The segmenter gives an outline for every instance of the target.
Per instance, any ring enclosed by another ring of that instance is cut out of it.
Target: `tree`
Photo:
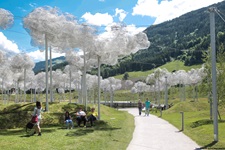
[[[225,103],[224,97],[225,99],[225,92],[224,94],[225,88],[225,73],[224,69],[225,71],[225,64],[224,66],[225,59],[225,55],[224,46],[222,43],[219,47],[219,50],[217,52],[217,63],[218,61],[217,70],[217,92],[218,100],[219,104],[224,103]]]
[[[125,80],[128,80],[129,74],[126,72],[125,71],[123,78],[121,79]]]

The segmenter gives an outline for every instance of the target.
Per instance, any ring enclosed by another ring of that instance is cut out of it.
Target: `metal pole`
[[[46,111],[49,111],[48,106],[48,45],[47,40],[47,36],[45,33],[45,67],[46,81]]]
[[[159,76],[157,80],[158,82],[158,104],[160,105],[161,104],[160,101],[160,89],[159,80]]]
[[[210,27],[211,43],[211,47],[212,51],[211,55],[212,55],[211,59],[212,63],[212,92],[213,108],[214,108],[213,110],[214,116],[213,120],[214,128],[214,141],[218,142],[218,117],[217,110],[218,112],[217,95],[216,78],[216,55],[215,38],[215,9],[216,8],[212,7],[210,9],[209,7],[210,17]]]
[[[83,49],[84,55],[83,53],[84,57],[83,55],[84,64],[83,77],[83,98],[86,112],[87,110],[87,90],[86,85],[87,87],[86,82],[86,49],[85,48]]]
[[[162,117],[162,108],[163,107],[159,106],[160,110],[160,117]]]
[[[71,97],[71,80],[72,76],[71,72],[71,68],[70,67],[69,74],[69,78],[70,84],[69,82],[70,90],[70,95],[69,100],[71,104],[72,95]]]
[[[100,100],[101,96],[100,83],[100,56],[98,56],[98,118],[100,121]]]
[[[80,88],[81,90],[80,89],[80,94],[79,103],[82,104],[83,104],[83,73],[81,76]]]
[[[181,122],[182,126],[181,131],[184,131],[184,112],[180,112],[181,116]]]
[[[52,49],[50,45],[50,101],[53,102],[53,94],[52,81]]]
[[[165,99],[166,109],[168,109],[168,95],[167,82],[167,76],[165,76]]]
[[[2,93],[2,100],[4,103],[4,97],[3,92]],[[3,91],[3,81],[5,80],[2,80],[2,91]]]
[[[26,67],[24,70],[24,102],[26,102]]]

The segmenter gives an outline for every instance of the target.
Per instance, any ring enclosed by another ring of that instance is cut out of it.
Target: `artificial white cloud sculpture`
[[[12,23],[13,25],[14,19],[13,14],[7,10],[0,8],[0,17],[1,15],[0,20],[0,29],[3,29],[4,30],[10,27],[11,27]]]

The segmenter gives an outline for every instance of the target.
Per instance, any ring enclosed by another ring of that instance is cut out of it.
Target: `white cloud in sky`
[[[115,16],[119,16],[119,20],[122,22],[128,13],[122,9],[115,8],[117,9],[115,10],[116,12]]]
[[[93,15],[89,12],[86,12],[81,18],[85,19],[87,23],[92,24],[90,25],[105,26],[112,23],[113,21],[113,17],[107,13],[101,14],[103,13],[97,13]]]
[[[145,27],[137,27],[133,24],[131,25],[129,25],[126,27],[128,32],[133,35],[135,34],[139,34],[138,33],[143,31],[147,28]]]
[[[160,2],[162,3],[158,3],[158,0],[138,0],[137,4],[136,5],[133,9],[132,15],[137,15],[148,16],[156,18],[154,24],[158,24],[168,20],[170,20],[180,16],[191,11],[199,9],[203,7],[206,7],[213,4],[223,1],[224,0],[164,0]]]
[[[30,52],[26,53],[32,58],[30,59],[34,60],[34,62],[44,61],[45,59],[45,51],[37,50],[35,51]],[[56,58],[61,56],[65,56],[65,53],[58,53],[52,52],[52,58]]]
[[[23,12],[27,12],[28,11],[22,8],[23,7],[19,7],[17,8]]]
[[[30,5],[33,9],[34,8],[38,5],[35,3],[29,3],[29,7]]]
[[[1,32],[0,33],[0,51],[4,52],[7,56],[8,53],[10,56],[14,54],[17,54],[22,52],[23,51],[19,50],[18,45],[12,41],[8,40],[5,35]],[[33,62],[44,61],[45,59],[45,52],[41,52],[40,50],[35,50],[37,51],[27,52],[27,53],[31,58],[31,59],[35,61]],[[61,56],[65,56],[65,53],[58,53],[52,52],[52,58],[56,58]]]
[[[89,24],[101,26],[106,26],[105,29],[106,32],[102,33],[101,36],[103,37],[107,37],[112,36],[107,33],[111,30],[111,25],[114,24],[113,19],[114,17],[118,17],[119,19],[119,21],[123,22],[124,18],[126,17],[128,13],[122,9],[116,8],[115,10],[115,14],[114,16],[107,14],[109,13],[100,14],[102,13],[97,13],[94,15],[88,12],[83,15],[82,18],[86,20]],[[133,25],[127,25],[127,28],[130,33],[135,34],[144,30],[146,28],[142,27],[138,28]]]
[[[20,53],[20,51],[17,44],[7,39],[7,38],[1,31],[0,33],[0,50],[4,51],[6,53]]]
[[[138,29],[135,25],[131,24],[133,25],[128,25],[125,27],[127,32],[132,35],[137,34],[140,32],[141,32],[147,28],[145,27],[138,27]],[[111,27],[112,23],[111,25],[105,27],[105,32],[101,33],[98,37],[100,39],[108,39],[113,37],[113,35],[111,31]]]

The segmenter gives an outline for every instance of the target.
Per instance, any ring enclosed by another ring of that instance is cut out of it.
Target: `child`
[[[64,121],[66,124],[67,129],[69,129],[69,124],[71,124],[71,128],[73,129],[74,125],[71,117],[68,111],[66,111],[65,116],[65,121]]]
[[[41,104],[38,100],[36,103],[36,107],[34,109],[33,116],[37,116],[38,120],[34,125],[34,127],[35,131],[34,131],[33,135],[37,133],[38,131],[38,136],[41,136],[41,132],[40,123],[42,118],[41,117],[41,111],[43,111],[41,105]]]

